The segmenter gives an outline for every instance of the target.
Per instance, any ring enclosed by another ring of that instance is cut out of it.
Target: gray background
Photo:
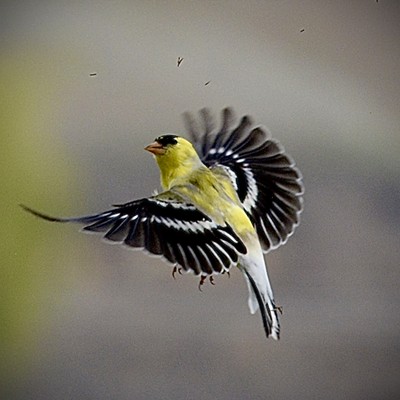
[[[9,96],[29,96],[23,108],[41,122],[27,123],[15,149],[16,161],[1,171],[6,175],[17,168],[25,168],[42,184],[10,195],[9,211],[20,220],[19,232],[4,237],[3,244],[11,243],[30,228],[29,241],[17,241],[20,248],[31,243],[34,249],[24,263],[27,282],[39,271],[44,271],[34,293],[20,298],[37,305],[22,333],[31,350],[20,352],[4,376],[4,399],[264,399],[393,399],[399,396],[399,195],[400,108],[399,104],[400,4],[397,0],[321,1],[95,1],[37,2],[2,2],[0,22],[2,61],[11,65],[19,83]],[[143,147],[162,132],[185,134],[180,114],[206,106],[218,113],[224,106],[233,106],[239,115],[249,114],[282,142],[303,172],[306,191],[302,223],[287,245],[266,256],[277,301],[284,306],[281,341],[265,340],[259,315],[252,316],[248,313],[246,286],[239,271],[216,279],[216,284],[197,291],[197,280],[188,274],[173,281],[170,268],[159,260],[115,246],[107,246],[97,237],[79,234],[75,226],[52,225],[23,214],[15,206],[19,201],[56,215],[77,215],[100,211],[114,204],[145,196],[158,187],[158,168]],[[5,138],[22,133],[18,126],[2,133]],[[17,158],[22,150],[30,154],[30,158]],[[175,65],[178,56],[185,58],[179,68]],[[17,187],[29,184],[23,178]]]

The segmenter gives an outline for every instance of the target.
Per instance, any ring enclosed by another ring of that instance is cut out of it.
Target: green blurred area
[[[46,308],[53,299],[48,294],[58,290],[50,287],[56,284],[62,284],[62,274],[57,274],[51,263],[41,262],[39,254],[42,247],[49,245],[48,253],[62,258],[61,242],[53,237],[50,246],[44,239],[52,226],[40,223],[21,210],[18,204],[24,202],[38,207],[56,209],[71,192],[71,182],[66,179],[70,171],[52,123],[56,109],[52,100],[58,89],[45,75],[40,66],[41,56],[24,53],[23,56],[3,57],[0,63],[1,84],[0,89],[0,179],[1,183],[0,200],[0,207],[2,218],[0,259],[1,257],[0,278],[1,283],[0,298],[0,339],[2,350],[1,377],[7,379],[14,378],[28,371],[35,355],[37,341],[45,329],[45,320],[40,317],[40,313],[46,314]],[[49,199],[49,193],[56,194]]]

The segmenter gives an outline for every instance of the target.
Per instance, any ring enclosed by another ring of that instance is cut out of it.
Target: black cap
[[[177,139],[175,139],[179,136],[175,135],[163,135],[159,137],[154,140],[163,146],[172,145],[178,144],[177,143]]]

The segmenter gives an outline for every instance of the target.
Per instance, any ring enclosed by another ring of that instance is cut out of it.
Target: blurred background
[[[0,283],[1,399],[311,399],[395,399],[400,395],[399,287],[400,121],[400,4],[397,0],[319,1],[59,1],[2,1],[0,15],[0,140],[1,278]],[[197,290],[198,280],[188,274],[172,280],[170,267],[156,258],[103,243],[98,236],[78,234],[77,227],[46,223],[21,211],[18,202],[57,216],[82,215],[107,209],[110,205],[149,195],[158,185],[158,166],[142,148],[162,132],[184,133],[181,115],[185,110],[195,112],[205,106],[212,108],[218,118],[221,108],[233,105],[239,117],[248,113],[282,142],[303,173],[306,190],[302,222],[288,244],[266,256],[277,302],[284,306],[281,341],[265,340],[260,315],[250,316],[247,307],[247,289],[239,270],[216,279],[216,285]],[[177,68],[177,57],[184,58]]]

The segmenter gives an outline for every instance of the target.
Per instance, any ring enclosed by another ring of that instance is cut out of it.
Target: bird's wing
[[[299,223],[299,216],[302,209],[304,191],[301,174],[291,157],[286,154],[282,145],[277,141],[271,138],[268,132],[262,127],[254,127],[250,117],[244,116],[236,127],[232,109],[227,108],[222,111],[222,128],[216,129],[210,112],[206,109],[200,111],[203,125],[200,129],[195,120],[188,112],[184,114],[185,124],[188,131],[203,163],[217,172],[223,171],[230,177],[244,208],[254,223],[264,252],[268,251],[279,246],[285,242]]]
[[[104,233],[104,238],[114,242],[119,242],[131,247],[146,250],[152,254],[162,256],[168,261],[181,267],[186,271],[191,271],[198,275],[209,275],[221,273],[228,270],[238,262],[239,255],[247,253],[246,247],[229,225],[222,226],[217,224],[210,218],[192,205],[182,201],[170,192],[165,192],[153,197],[142,199],[116,206],[112,209],[98,214],[74,218],[56,218],[48,216],[25,206],[23,208],[37,216],[50,221],[79,223],[85,225],[83,231]]]

